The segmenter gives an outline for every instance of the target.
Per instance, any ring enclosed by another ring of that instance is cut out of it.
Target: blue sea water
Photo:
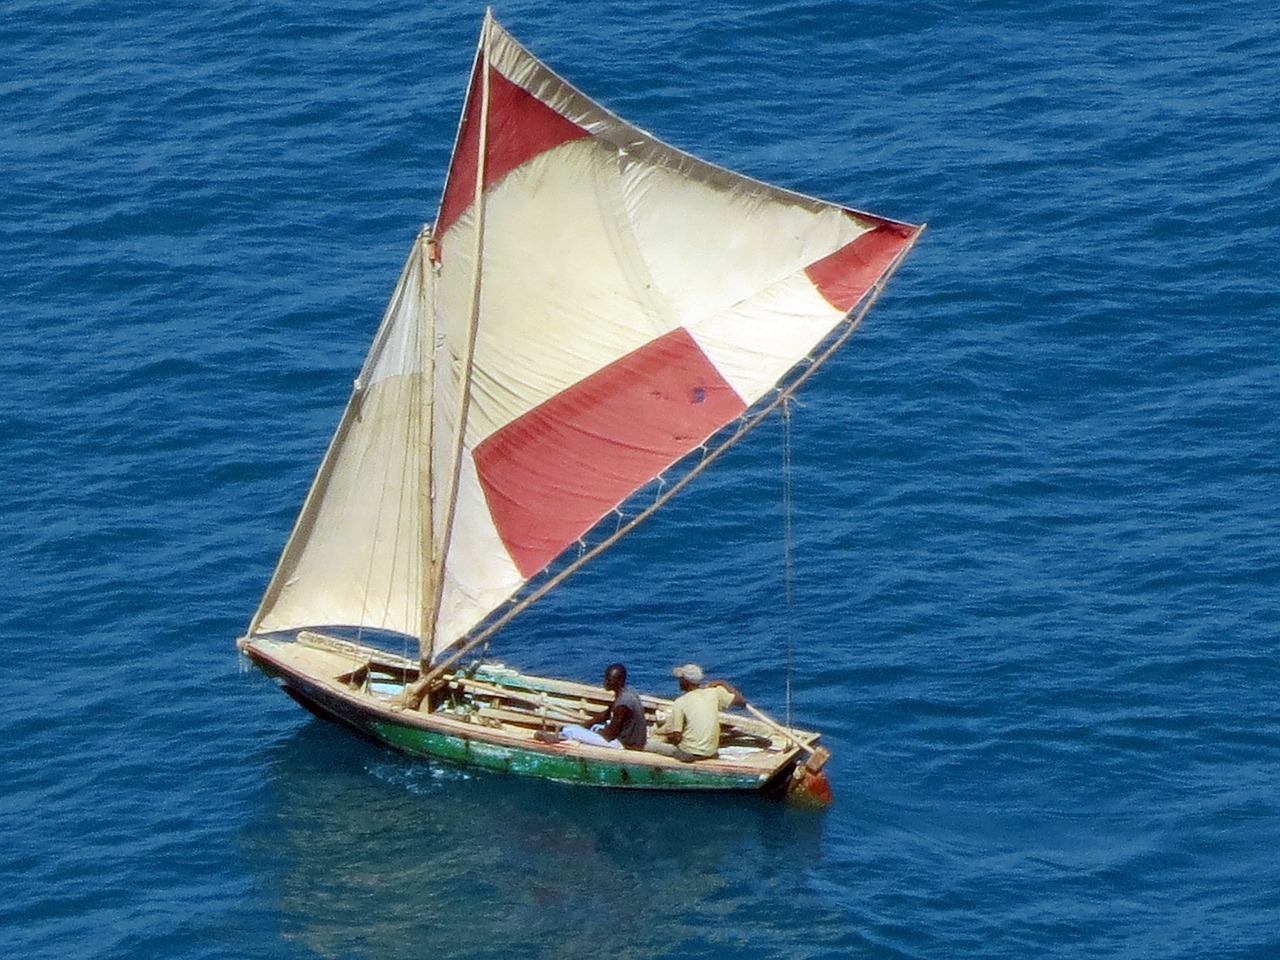
[[[1280,252],[1280,21],[1271,2],[1016,0],[502,3],[499,19],[570,81],[666,141],[760,178],[931,227],[861,331],[803,393],[788,424],[767,424],[656,518],[505,631],[495,652],[515,664],[590,680],[620,657],[644,687],[665,690],[671,663],[696,658],[778,713],[792,716],[825,732],[837,805],[820,816],[748,798],[637,796],[560,787],[403,759],[312,718],[238,660],[233,643],[255,607],[416,230],[434,214],[483,8],[454,2],[8,2],[0,19],[0,570],[6,674],[0,706],[0,956],[91,958],[1252,958],[1280,957]]]

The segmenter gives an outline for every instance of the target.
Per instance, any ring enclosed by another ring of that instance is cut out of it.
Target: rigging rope
[[[791,487],[792,472],[791,461],[791,398],[787,396],[782,405],[783,443],[783,503],[784,545],[783,554],[785,663],[785,714],[787,727],[792,726],[793,620],[792,593],[792,510]]]

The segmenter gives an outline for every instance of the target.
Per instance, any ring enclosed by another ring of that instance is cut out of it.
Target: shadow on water
[[[781,890],[799,881],[790,872],[818,859],[823,818],[756,797],[621,792],[554,784],[408,758],[376,747],[326,723],[312,722],[272,749],[262,812],[246,831],[243,848],[274,887],[282,934],[323,957],[499,956],[652,957],[729,949],[732,942],[708,942],[708,926],[734,925],[735,913],[748,927],[766,899],[769,912],[782,908]]]

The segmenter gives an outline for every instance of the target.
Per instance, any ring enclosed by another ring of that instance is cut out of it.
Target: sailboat
[[[561,738],[565,724],[581,724],[612,701],[603,686],[522,672],[487,657],[491,640],[510,620],[653,513],[791,395],[854,331],[924,228],[825,202],[728,171],[671,147],[595,103],[536,58],[486,11],[437,218],[414,241],[336,431],[239,650],[310,711],[406,753],[571,783],[635,789],[759,791],[821,805],[831,801],[820,734],[780,723],[753,706],[723,712],[718,755],[691,763],[658,752],[616,749]],[[642,697],[648,722],[670,711],[670,699]]]

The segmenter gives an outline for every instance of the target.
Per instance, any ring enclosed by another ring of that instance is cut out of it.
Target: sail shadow
[[[802,863],[818,856],[822,817],[797,813],[763,798],[629,792],[562,785],[417,760],[365,743],[341,728],[313,721],[271,748],[261,814],[244,830],[242,849],[274,891],[281,933],[322,957],[403,958],[408,945],[438,944],[441,956],[594,956],[657,957],[705,933],[706,911],[721,912],[757,896],[759,866]]]

